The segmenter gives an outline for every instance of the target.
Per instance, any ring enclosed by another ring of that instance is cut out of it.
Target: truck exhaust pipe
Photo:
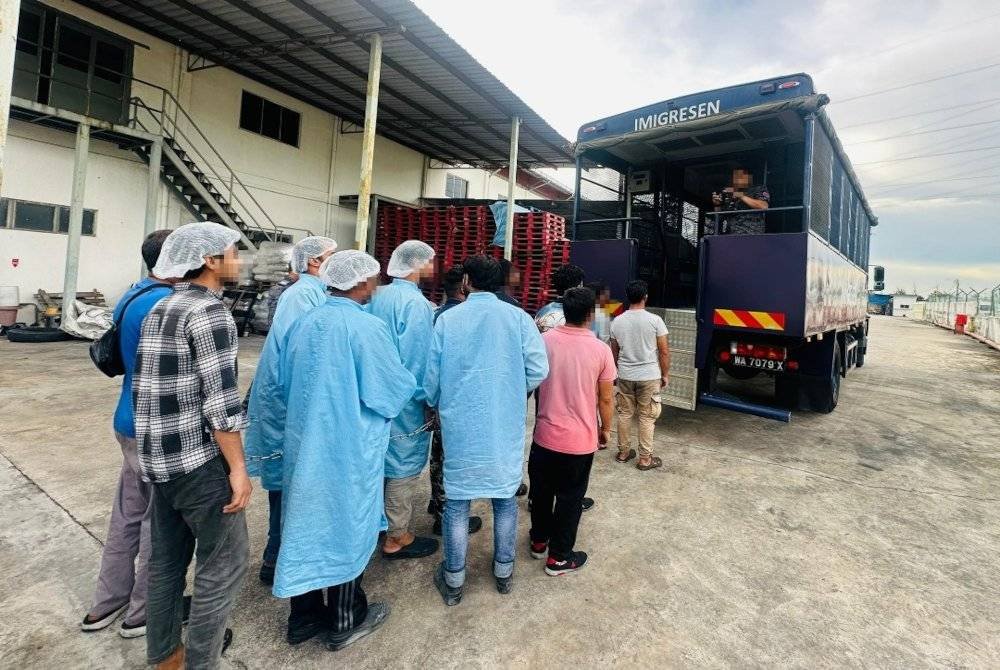
[[[698,399],[701,404],[744,413],[788,423],[791,419],[791,411],[778,409],[772,407],[746,402],[731,396],[725,397],[708,393],[702,393]]]

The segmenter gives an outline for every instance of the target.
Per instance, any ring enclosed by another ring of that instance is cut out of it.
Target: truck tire
[[[830,373],[828,378],[815,380],[810,386],[809,393],[810,406],[812,410],[821,413],[831,413],[836,407],[839,401],[839,395],[841,380],[840,345],[838,341],[834,345]]]
[[[7,339],[12,342],[31,343],[44,343],[61,341],[69,339],[69,335],[60,329],[35,326],[26,326],[24,327],[16,327],[8,329],[6,333]]]
[[[856,356],[855,367],[859,368],[863,367],[865,360],[866,350],[866,346],[862,347],[860,343],[856,350]]]
[[[799,407],[799,394],[800,386],[799,379],[792,377],[779,375],[775,377],[775,395],[776,399],[779,404],[792,410],[797,410]]]

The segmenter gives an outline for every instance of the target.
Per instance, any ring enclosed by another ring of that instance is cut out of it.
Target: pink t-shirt
[[[616,368],[610,347],[595,337],[590,329],[567,326],[560,326],[546,332],[542,336],[547,350],[550,372],[539,388],[539,402],[533,438],[537,444],[553,451],[570,454],[588,454],[596,451],[598,438],[598,381],[610,382],[616,378]]]

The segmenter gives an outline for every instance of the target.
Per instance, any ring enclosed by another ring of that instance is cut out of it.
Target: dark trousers
[[[215,668],[219,664],[226,622],[240,589],[248,566],[249,544],[244,511],[225,515],[221,509],[230,502],[232,493],[224,460],[219,456],[190,472],[167,482],[153,484],[147,614],[147,657],[150,665],[165,660],[181,643],[183,600],[186,574],[193,555],[196,559],[192,604],[187,633],[186,668]]]
[[[289,626],[291,627],[304,620],[319,618],[325,620],[330,629],[335,632],[347,632],[364,622],[368,611],[368,603],[366,595],[361,585],[363,573],[351,581],[323,589],[314,590],[291,598],[291,610],[289,618]],[[324,590],[327,602],[324,605]]]
[[[430,467],[431,501],[428,509],[435,516],[436,520],[441,520],[446,502],[443,479],[443,464],[444,456],[442,439],[440,430],[435,430],[432,434],[430,457]]]
[[[282,494],[281,490],[275,491],[268,491],[269,517],[268,536],[267,543],[263,555],[263,562],[272,566],[276,563],[280,548],[281,538],[281,516]]]
[[[533,443],[530,451],[528,470],[530,480],[531,520],[530,539],[534,542],[549,542],[549,556],[557,560],[564,560],[572,553],[575,544],[578,526],[582,511],[582,501],[588,486],[593,454],[575,455],[555,452]]]

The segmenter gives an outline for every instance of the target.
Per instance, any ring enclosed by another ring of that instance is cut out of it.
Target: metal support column
[[[150,156],[149,160],[143,240],[156,229],[158,212],[160,187],[160,181],[163,139],[157,139],[150,144]],[[144,262],[140,261],[140,279],[146,276],[147,272]]]
[[[382,36],[376,32],[370,39],[370,58],[366,98],[365,119],[362,143],[361,165],[355,237],[355,249],[366,250],[369,225],[369,212],[372,189],[372,174],[378,103],[379,86],[382,50]]]
[[[514,232],[514,221],[515,189],[518,171],[518,152],[520,117],[514,116],[511,121],[510,150],[508,168],[508,183],[505,237],[504,246],[504,258],[508,260],[512,259],[512,247]]]
[[[6,142],[13,76],[14,72],[15,49],[17,36],[19,15],[20,0],[1,0],[0,5],[0,189],[2,189],[4,169],[4,150]]]
[[[82,231],[83,209],[89,148],[90,126],[81,122],[77,127],[72,188],[66,250],[65,271],[63,287],[62,308],[63,320],[71,312],[76,295],[79,264],[80,242]]]
[[[581,156],[577,155],[575,159],[575,171],[574,192],[573,217],[570,235],[571,240],[577,240],[577,224],[580,216],[581,192],[582,166],[582,161]]]

